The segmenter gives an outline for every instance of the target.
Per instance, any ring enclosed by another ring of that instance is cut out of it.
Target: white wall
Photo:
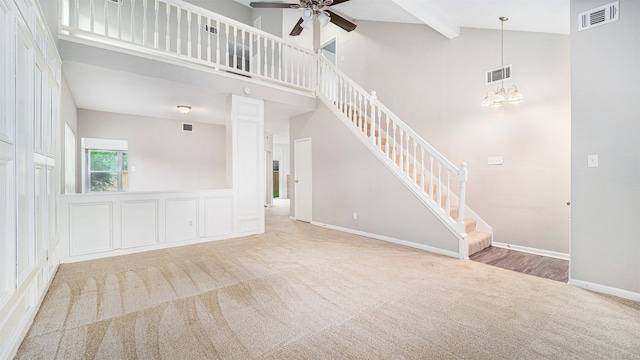
[[[228,188],[226,177],[226,131],[224,126],[199,123],[193,123],[193,132],[182,132],[182,122],[172,120],[94,111],[79,109],[77,140],[84,137],[120,140],[127,140],[129,144],[129,192],[144,191],[203,190]]]
[[[66,80],[63,74],[62,78],[61,95],[61,120],[59,126],[60,136],[59,145],[61,146],[60,167],[60,181],[59,183],[60,193],[65,193],[65,170],[66,168],[64,146],[67,139],[65,137],[65,123],[68,124],[72,131],[77,135],[77,107]],[[81,183],[76,178],[76,185]],[[76,187],[76,193],[80,190]]]
[[[467,204],[494,228],[494,241],[565,254],[569,253],[569,208],[565,203],[570,200],[570,91],[569,36],[505,31],[505,64],[513,64],[513,80],[505,82],[505,86],[516,84],[525,97],[525,103],[512,108],[490,109],[478,106],[486,92],[496,86],[485,86],[484,71],[500,66],[500,31],[462,28],[460,37],[450,40],[423,25],[359,21],[357,30],[352,33],[323,31],[323,41],[334,35],[338,36],[339,59],[338,66],[368,91],[376,90],[379,99],[426,140],[456,164],[467,162],[469,166],[469,181],[467,189]],[[503,166],[487,166],[488,156],[503,156]]]
[[[431,213],[397,177],[389,171],[323,103],[319,102],[317,111],[291,118],[290,136],[292,145],[297,139],[312,138],[312,182],[313,186],[312,203],[312,221],[337,227],[409,242],[416,247],[427,246],[438,249],[451,255],[458,253],[458,240],[436,216]],[[295,191],[292,183],[291,217],[295,214]],[[291,174],[295,177],[294,147],[291,147]],[[353,212],[357,213],[357,220],[353,218]]]
[[[603,1],[587,0],[571,0],[572,104],[572,212],[570,282],[588,288],[611,293],[640,301],[640,97],[637,91],[640,79],[640,24],[637,20],[640,16],[640,3],[635,0],[620,0],[620,21],[577,33],[577,14],[602,5]],[[587,155],[599,155],[599,167],[587,167]]]

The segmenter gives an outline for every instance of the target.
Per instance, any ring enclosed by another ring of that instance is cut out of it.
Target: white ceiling
[[[424,23],[439,31],[442,24],[454,29],[462,27],[494,29],[500,29],[499,16],[506,16],[510,19],[505,25],[506,30],[526,31],[563,34],[569,34],[569,0],[350,0],[350,1],[332,6],[332,10],[352,20],[378,21],[408,23]],[[234,0],[247,5],[252,1],[276,1],[296,4],[297,0]]]

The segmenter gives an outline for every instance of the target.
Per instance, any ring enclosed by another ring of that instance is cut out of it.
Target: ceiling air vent
[[[192,132],[193,130],[193,124],[187,123],[182,123],[182,130],[185,132]]]
[[[511,65],[508,65],[504,67],[504,71],[503,72],[503,68],[498,68],[486,71],[486,77],[485,75],[486,85],[496,82],[500,81],[504,79],[510,79],[512,74],[511,67]]]
[[[582,31],[585,30],[602,25],[619,20],[619,1],[615,1],[606,5],[595,8],[582,13],[578,14],[578,31]]]

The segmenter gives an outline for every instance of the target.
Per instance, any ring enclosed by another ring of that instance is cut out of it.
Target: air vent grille
[[[504,71],[503,72],[503,68],[498,68],[486,71],[486,77],[485,75],[486,85],[503,80],[510,79],[512,75],[511,66],[512,65],[508,65],[504,67]]]
[[[212,34],[217,35],[218,33],[218,29],[216,27],[205,24],[205,32],[210,32]]]
[[[192,132],[193,130],[193,124],[187,123],[182,123],[182,130],[185,132]]]
[[[605,5],[578,14],[578,32],[602,25],[619,20],[619,0]]]

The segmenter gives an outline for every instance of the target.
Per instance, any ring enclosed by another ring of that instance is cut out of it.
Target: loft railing
[[[464,223],[467,170],[464,162],[459,168],[448,160],[377,100],[375,93],[369,94],[323,57],[297,45],[288,43],[277,37],[239,22],[179,0],[62,0],[62,16],[61,33],[77,38],[85,38],[118,47],[137,50],[162,56],[168,55],[218,70],[227,71],[316,93],[371,149],[428,207],[432,209],[459,238],[459,257],[467,258],[467,236]]]
[[[126,44],[127,48],[136,47],[140,50],[162,55],[170,54],[190,62],[221,70],[261,79],[308,91],[315,90],[315,77],[316,64],[313,52],[293,44],[288,43],[277,37],[234,20],[179,0],[62,0],[62,14],[61,33],[80,38],[84,37],[121,47]]]
[[[375,92],[370,94],[362,88],[322,56],[318,56],[318,83],[317,96],[342,117],[346,124],[368,144],[377,156],[398,174],[405,184],[418,193],[422,200],[445,220],[446,224],[458,234],[460,240],[459,257],[467,258],[467,238],[464,221],[465,209],[465,191],[467,179],[467,170],[465,162],[458,168],[424,140],[385,106],[377,100]]]

